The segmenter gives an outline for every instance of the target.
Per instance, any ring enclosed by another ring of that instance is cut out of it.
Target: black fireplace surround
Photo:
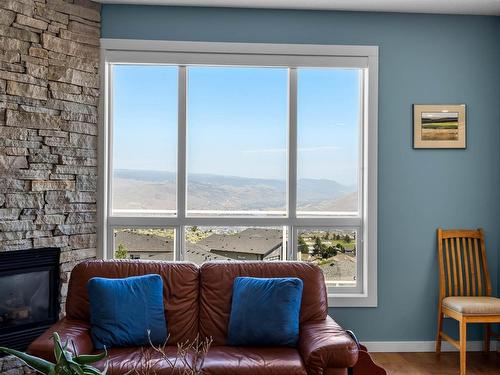
[[[59,310],[59,264],[60,248],[44,248],[14,251],[0,252],[0,346],[8,347],[19,350],[25,350],[30,343],[54,323],[58,320]]]

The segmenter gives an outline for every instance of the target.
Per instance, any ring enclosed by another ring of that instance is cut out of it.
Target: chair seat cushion
[[[450,309],[463,314],[491,315],[500,314],[500,299],[493,297],[445,297],[442,302],[443,307]]]

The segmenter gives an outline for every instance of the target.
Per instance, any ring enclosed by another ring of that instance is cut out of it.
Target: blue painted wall
[[[168,40],[379,45],[380,49],[379,97],[378,284],[379,303],[377,308],[335,308],[329,312],[345,327],[355,330],[361,339],[370,341],[433,340],[435,336],[438,286],[435,231],[437,227],[484,228],[487,235],[487,245],[493,285],[500,287],[498,277],[499,259],[500,159],[500,18],[491,17],[339,12],[196,8],[104,5],[102,15],[102,37],[108,38],[159,39]],[[467,150],[413,150],[412,145],[412,103],[466,103],[468,110]]]

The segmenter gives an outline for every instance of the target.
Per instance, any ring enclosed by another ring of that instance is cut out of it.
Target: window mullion
[[[289,68],[289,109],[288,144],[288,203],[288,216],[292,221],[296,219],[297,197],[297,68]],[[295,260],[296,256],[295,252],[296,246],[296,228],[290,225],[288,228],[288,242],[287,253],[286,255],[288,260]]]
[[[177,215],[179,222],[182,222],[186,216],[186,185],[187,178],[186,167],[187,137],[186,114],[187,104],[186,106],[187,96],[187,70],[186,66],[179,66],[178,87],[178,145],[177,168]],[[176,255],[175,260],[183,260],[185,257],[184,227],[181,225],[176,226]]]

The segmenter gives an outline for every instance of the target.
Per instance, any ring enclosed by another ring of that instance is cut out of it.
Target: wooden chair
[[[484,351],[489,352],[491,335],[499,337],[491,332],[491,323],[500,323],[500,299],[491,297],[492,288],[487,266],[483,230],[443,230],[439,228],[437,232],[438,236],[439,275],[440,285],[437,334],[436,341],[436,351],[439,355],[441,348],[441,340],[446,339],[460,351],[460,375],[466,375],[466,333],[467,323],[485,323],[484,346]],[[442,331],[443,316],[451,317],[459,322],[460,337],[459,341],[453,339]]]

